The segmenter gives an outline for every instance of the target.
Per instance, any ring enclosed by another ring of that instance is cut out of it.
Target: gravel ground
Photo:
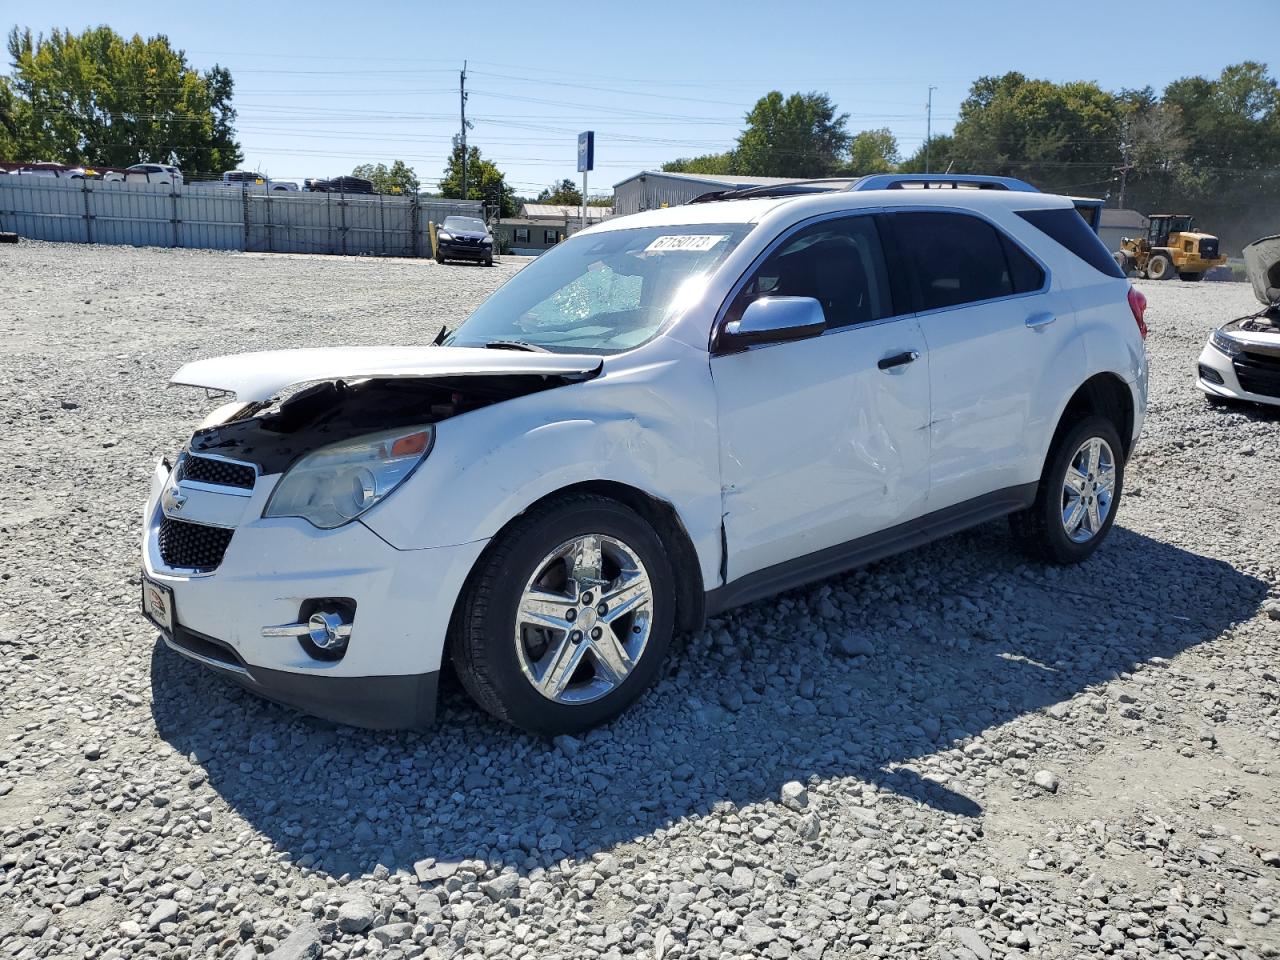
[[[1210,411],[1192,385],[1191,366],[1211,326],[1254,308],[1245,285],[1140,283],[1150,300],[1153,400],[1111,541],[1084,567],[1060,571],[1022,562],[999,523],[720,618],[676,645],[666,678],[619,722],[581,738],[545,742],[494,724],[456,690],[446,690],[438,728],[427,734],[381,734],[325,725],[256,698],[165,651],[138,613],[138,510],[154,459],[173,449],[209,404],[193,391],[165,390],[166,377],[186,359],[252,349],[344,343],[425,343],[521,266],[513,257],[494,269],[436,264],[21,243],[0,252],[0,534],[0,958],[277,957],[707,958],[1280,957],[1279,620],[1280,514],[1278,416],[1257,411]]]

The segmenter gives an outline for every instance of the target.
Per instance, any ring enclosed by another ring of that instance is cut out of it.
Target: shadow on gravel
[[[716,804],[775,800],[788,779],[853,777],[955,815],[982,813],[962,781],[938,782],[899,767],[1030,712],[1041,710],[1158,657],[1168,658],[1256,614],[1267,586],[1221,562],[1118,528],[1105,548],[1086,565],[1068,571],[1024,566],[1008,545],[1002,525],[991,525],[852,574],[739,610],[673,649],[668,676],[623,718],[563,749],[492,722],[455,690],[444,694],[439,725],[429,733],[376,733],[325,724],[263,701],[169,652],[158,642],[152,663],[153,713],[160,736],[206,771],[209,783],[237,814],[295,860],[334,876],[385,867],[413,871],[415,861],[481,858],[527,871],[567,856],[583,857],[713,810]],[[842,657],[838,640],[852,633],[871,644],[870,656]]]

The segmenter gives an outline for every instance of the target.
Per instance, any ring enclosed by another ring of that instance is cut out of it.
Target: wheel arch
[[[494,545],[500,542],[513,524],[531,511],[566,496],[576,494],[592,494],[613,500],[633,510],[652,527],[669,552],[676,588],[676,626],[678,630],[693,631],[701,628],[706,618],[706,592],[696,548],[674,505],[639,488],[619,481],[598,479],[575,483],[546,493],[510,518],[491,539],[490,544],[474,562],[454,603],[451,632],[476,572],[481,569]]]
[[[1043,462],[1047,464],[1063,435],[1080,419],[1093,414],[1104,416],[1114,424],[1120,436],[1124,455],[1127,461],[1134,444],[1133,434],[1136,417],[1135,402],[1129,384],[1115,373],[1103,372],[1092,376],[1079,386],[1069,399],[1059,417],[1054,433]]]

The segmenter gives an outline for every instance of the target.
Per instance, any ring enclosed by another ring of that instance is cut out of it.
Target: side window
[[[530,232],[529,228],[516,228],[514,232],[514,240],[518,243],[526,243],[530,242]]]
[[[873,217],[863,215],[822,221],[800,230],[788,238],[768,257],[738,294],[727,315],[728,320],[738,319],[749,303],[757,298],[771,296],[794,296],[813,297],[821,303],[828,328],[838,328],[893,315],[886,266],[879,236]]]
[[[559,240],[559,233],[555,230],[544,230],[544,243],[549,244],[556,244]]]
[[[904,258],[916,277],[921,299],[920,309],[924,311],[961,305],[1011,295],[1014,287],[1001,236],[995,228],[985,221],[965,214],[929,212],[893,214],[896,236]]]
[[[1045,278],[1044,271],[1017,243],[1001,232],[997,230],[1004,250],[1009,276],[1015,293],[1027,293],[1037,291],[1043,287]]]

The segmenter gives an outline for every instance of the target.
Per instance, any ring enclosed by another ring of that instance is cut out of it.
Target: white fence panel
[[[217,184],[195,183],[183,186],[0,175],[0,227],[30,238],[57,241],[280,252],[409,256],[430,256],[429,222],[439,223],[449,215],[482,216],[482,205],[477,201],[421,200],[415,197],[318,193],[231,188]]]
[[[87,197],[78,185],[78,181],[66,181],[30,175],[0,175],[0,186],[7,188],[0,192],[0,228],[34,239],[62,242],[89,242],[87,211]]]

